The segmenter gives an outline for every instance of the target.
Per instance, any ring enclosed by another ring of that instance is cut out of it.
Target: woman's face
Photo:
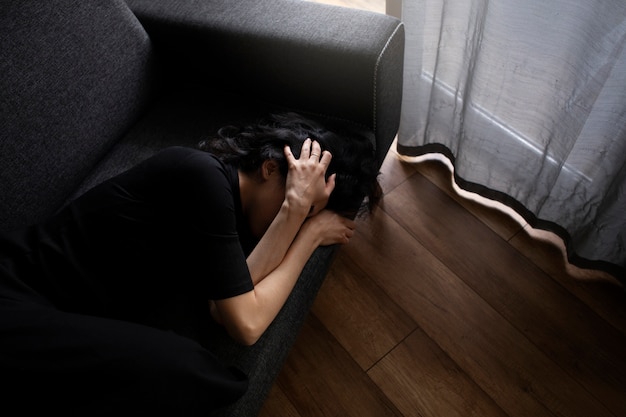
[[[254,180],[254,183],[249,204],[245,211],[251,231],[255,238],[261,238],[279,212],[285,197],[286,181],[278,169],[270,169]]]

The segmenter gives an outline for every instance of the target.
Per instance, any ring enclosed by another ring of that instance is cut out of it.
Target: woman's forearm
[[[281,264],[263,279],[255,288],[255,296],[258,302],[260,323],[259,326],[263,330],[268,327],[283,306],[294,287],[304,267],[314,251],[318,246],[317,240],[310,234],[301,234],[297,236],[292,245],[287,252]]]
[[[268,229],[247,259],[247,263],[253,283],[256,285],[276,268],[280,265],[288,250],[305,220],[308,212],[306,208],[295,206],[286,200],[281,207],[280,211],[273,221]]]
[[[279,265],[258,282],[253,290],[235,297],[215,301],[214,317],[225,326],[233,338],[245,344],[254,344],[272,322],[284,304],[295,285],[307,261],[318,246],[347,243],[354,233],[354,222],[335,213],[325,210],[309,219],[303,224]]]
[[[312,233],[300,233],[293,241],[282,260],[282,262],[269,273],[255,286],[254,290],[236,297],[215,301],[214,317],[219,317],[219,321],[226,327],[232,337],[242,343],[248,345],[254,344],[272,322],[284,304],[295,285],[306,263],[318,245],[319,240]]]

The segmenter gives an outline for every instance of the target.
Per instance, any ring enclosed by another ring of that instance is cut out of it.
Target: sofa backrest
[[[56,211],[94,166],[137,118],[149,93],[151,58],[150,43],[147,35],[123,0],[22,0],[0,2],[0,231],[36,222]]]

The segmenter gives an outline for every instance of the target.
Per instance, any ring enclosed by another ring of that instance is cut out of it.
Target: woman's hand
[[[309,218],[304,224],[300,233],[312,234],[318,246],[326,246],[336,244],[346,244],[354,234],[356,225],[354,221],[329,210],[322,210],[317,214]]]
[[[309,216],[313,216],[320,212],[327,204],[329,197],[335,186],[335,174],[331,175],[327,182],[325,178],[326,171],[332,158],[331,152],[325,151],[321,152],[321,147],[319,143],[310,139],[306,139],[302,146],[300,157],[296,159],[289,146],[286,146],[284,151],[288,164],[289,170],[287,174],[285,200],[290,206],[302,208],[306,210]]]

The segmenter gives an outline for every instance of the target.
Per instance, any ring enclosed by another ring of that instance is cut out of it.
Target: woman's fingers
[[[321,146],[317,141],[313,141],[311,146],[310,157],[312,159],[315,161],[319,161],[322,166],[326,169],[329,166],[332,159],[332,154],[326,150],[322,151]]]
[[[334,212],[327,210],[321,210],[316,216],[310,217],[305,225],[306,229],[305,233],[312,233],[316,235],[320,245],[325,246],[335,244],[346,244],[353,237],[356,224],[353,220],[348,219]]]
[[[326,170],[330,164],[330,163],[332,159],[332,155],[328,150],[327,152],[326,150],[322,152],[322,157],[321,155],[320,163],[324,168]]]
[[[330,175],[326,183],[326,192],[328,198],[334,189],[336,182],[336,173],[334,173]]]
[[[321,146],[318,141],[313,141],[308,137],[303,143],[300,154],[300,158],[296,159],[289,145],[285,145],[284,152],[288,162],[297,161],[304,161],[308,159],[319,160],[319,162],[327,167],[329,165],[332,158],[332,154],[328,151],[322,151]]]
[[[299,158],[295,157],[290,147],[286,145],[284,151],[289,167],[289,171],[287,177],[287,183],[286,198],[295,199],[298,204],[309,207],[309,216],[315,215],[326,206],[330,195],[335,187],[335,176],[334,175],[326,180],[325,175],[333,155],[328,151],[323,151],[319,142],[307,138],[302,145]]]
[[[293,154],[293,153],[289,145],[285,145],[284,149],[284,153],[287,160],[288,165],[291,166],[297,161],[297,160]]]
[[[322,152],[321,150],[321,146],[317,141],[313,141],[311,144],[310,157],[315,159],[316,157],[319,162]]]
[[[308,159],[311,155],[311,149],[312,143],[311,139],[307,138],[303,143],[301,150],[300,159],[301,160],[303,160]]]

